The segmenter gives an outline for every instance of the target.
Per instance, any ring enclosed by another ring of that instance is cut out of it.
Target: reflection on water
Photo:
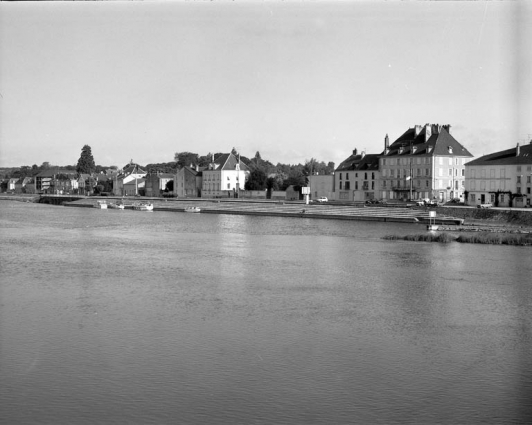
[[[1,267],[0,272],[0,404],[4,423],[361,423],[525,423],[532,415],[531,275],[530,248],[382,241],[381,235],[420,232],[414,225],[279,218],[82,209],[0,202]]]

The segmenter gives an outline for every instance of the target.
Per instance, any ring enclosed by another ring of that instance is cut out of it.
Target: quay
[[[331,203],[323,204],[306,204],[301,201],[297,202],[260,200],[226,199],[185,199],[167,198],[91,197],[81,199],[63,201],[62,205],[69,207],[93,207],[98,200],[106,200],[110,202],[123,201],[126,209],[132,209],[134,203],[142,201],[149,201],[153,203],[154,207],[153,211],[184,212],[187,207],[199,207],[202,214],[224,214],[266,216],[318,219],[353,220],[385,222],[395,222],[429,224],[429,211],[422,208],[412,207],[408,208],[397,206],[381,206],[357,204],[352,205]],[[435,224],[459,226],[463,224],[464,219],[441,215],[435,218]]]

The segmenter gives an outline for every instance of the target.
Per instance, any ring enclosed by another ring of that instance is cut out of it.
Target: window
[[[481,171],[481,178],[485,178],[486,176],[486,171],[487,170],[483,169]]]
[[[521,182],[521,176],[517,176],[517,183],[520,184]]]
[[[521,166],[517,166],[517,172],[521,172]]]
[[[465,169],[462,169],[461,172],[461,176],[464,177],[465,177]]]
[[[350,190],[350,183],[351,182],[347,181],[345,183],[345,190]]]
[[[386,188],[386,181],[383,181],[382,187],[385,188]]]
[[[500,170],[500,176],[501,178],[505,178],[505,170],[506,169],[502,168]]]
[[[475,196],[475,194],[470,194],[470,195],[469,197],[471,202],[475,202],[476,201]]]
[[[427,167],[425,170],[425,175],[428,176],[429,174],[429,170]]]
[[[342,190],[342,183],[340,180],[339,185],[339,190]]]
[[[470,173],[471,177],[471,178],[475,178],[475,169],[471,169]]]
[[[480,189],[483,190],[487,189],[486,188],[486,183],[485,181],[481,181]]]
[[[504,194],[501,194],[500,196],[500,200],[503,204],[505,197],[504,199]]]
[[[422,169],[418,168],[417,171],[417,175],[420,176],[421,176]]]
[[[453,160],[451,156],[450,158],[448,158],[449,165],[451,165],[452,167],[453,161]],[[452,150],[450,150],[450,153],[452,153]]]
[[[491,194],[490,199],[491,203],[494,203],[495,201],[495,195],[493,194]]]
[[[375,187],[375,183],[373,180],[371,183],[371,188],[373,191]]]
[[[367,180],[367,173],[364,173],[364,180]]]
[[[517,193],[520,194],[521,194],[521,187],[517,187]]]
[[[490,169],[490,178],[495,178],[495,169]]]
[[[358,181],[355,181],[355,190],[358,190]]]
[[[346,180],[349,180],[349,173],[346,173]],[[346,185],[346,189],[349,189],[347,187]]]
[[[342,173],[340,173],[339,176],[339,180],[342,180]]]
[[[426,180],[426,187],[429,187],[429,180]]]
[[[527,176],[527,184],[530,184],[531,182],[531,176]]]
[[[490,183],[490,190],[495,190],[495,181],[491,180]]]
[[[386,165],[386,159],[384,159],[386,158],[382,159],[382,162],[381,160],[382,165]]]
[[[371,175],[372,180],[376,179],[375,178],[375,174],[373,171]]]
[[[439,165],[443,165],[443,157],[439,157]]]
[[[451,176],[453,175],[453,171],[452,168],[449,168],[448,171],[448,175]]]
[[[227,189],[230,189],[230,183],[227,183]]]

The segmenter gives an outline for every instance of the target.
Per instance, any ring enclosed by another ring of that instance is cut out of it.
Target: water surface
[[[352,222],[314,219],[102,210],[4,202],[0,202],[1,267],[0,272],[0,422],[5,423],[215,423],[219,424],[476,423],[527,423],[532,417],[532,323],[531,249],[524,247],[424,243],[381,240],[385,234],[408,234],[423,231],[423,227],[409,224]]]

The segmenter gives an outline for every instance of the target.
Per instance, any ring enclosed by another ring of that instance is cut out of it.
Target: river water
[[[0,422],[5,423],[85,424],[106,423],[257,424],[530,423],[532,416],[532,250],[528,247],[442,244],[381,240],[384,235],[424,232],[424,228],[409,224],[356,222],[310,219],[106,210],[74,208],[0,201],[1,268],[0,273]]]

